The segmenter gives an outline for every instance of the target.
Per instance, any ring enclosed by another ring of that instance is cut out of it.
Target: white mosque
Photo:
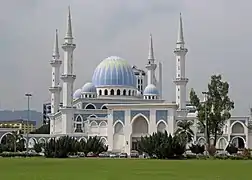
[[[162,98],[162,63],[155,60],[153,47],[152,36],[150,36],[148,59],[146,61],[145,70],[138,69],[136,66],[129,65],[127,61],[122,58],[115,56],[109,57],[101,61],[94,71],[92,79],[77,90],[73,89],[76,76],[74,73],[74,60],[73,56],[76,45],[74,41],[72,29],[70,8],[67,23],[67,30],[62,47],[64,54],[63,60],[60,60],[57,30],[56,34],[53,54],[50,63],[52,67],[52,84],[50,88],[51,96],[50,135],[29,135],[29,144],[39,141],[45,141],[52,137],[57,137],[67,135],[75,137],[79,140],[86,139],[91,136],[98,136],[108,145],[109,151],[124,152],[129,153],[136,148],[136,140],[143,136],[151,134],[154,132],[166,130],[169,133],[173,134],[177,127],[178,121],[188,120],[193,122],[193,129],[195,133],[194,142],[204,143],[205,141],[203,132],[198,131],[196,114],[195,109],[187,103],[187,87],[188,79],[185,73],[185,58],[188,51],[185,45],[183,33],[182,18],[180,14],[177,43],[174,51],[176,63],[176,76],[174,80],[176,91],[176,102],[168,102]],[[228,120],[223,130],[223,135],[217,139],[217,148],[224,149],[231,142],[235,143],[238,147],[252,147],[252,134],[247,127],[250,120],[248,115],[243,117],[233,117]],[[62,64],[63,66],[63,73],[60,77],[60,70]],[[62,88],[60,85],[60,80],[62,80]],[[62,90],[62,101],[60,96]],[[64,103],[60,107],[60,102]]]

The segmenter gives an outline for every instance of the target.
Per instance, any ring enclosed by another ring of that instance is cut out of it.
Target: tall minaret
[[[146,64],[147,74],[147,85],[152,84],[156,85],[156,82],[155,71],[157,67],[157,64],[155,64],[154,52],[153,47],[152,35],[150,34],[149,52],[148,59],[148,64]]]
[[[63,107],[61,108],[62,116],[62,123],[59,132],[63,134],[72,133],[73,131],[74,114],[73,99],[73,85],[75,78],[76,80],[76,75],[73,74],[73,52],[76,47],[76,46],[73,42],[71,19],[70,6],[68,10],[67,26],[67,30],[62,47],[63,51],[64,49],[63,73],[61,77],[61,78],[63,82]]]
[[[184,39],[182,21],[182,17],[180,12],[179,24],[178,35],[178,37],[175,50],[174,51],[176,58],[176,78],[174,81],[174,82],[176,85],[176,102],[178,105],[180,110],[182,110],[186,108],[186,86],[188,82],[188,78],[186,78],[185,73],[185,57],[188,51],[188,49],[184,47],[185,44]]]
[[[60,103],[60,93],[62,88],[60,86],[60,67],[62,63],[62,62],[60,59],[58,41],[58,34],[57,30],[56,30],[54,46],[53,51],[52,59],[50,62],[50,63],[52,67],[52,84],[49,90],[51,93],[51,113],[54,114],[58,112]]]
[[[73,74],[73,52],[76,47],[77,46],[73,43],[72,28],[71,23],[71,19],[70,6],[69,9],[67,23],[67,30],[66,35],[64,39],[64,45],[63,43],[62,48],[64,51],[64,59],[63,66],[64,64],[63,73],[61,77],[61,78],[63,81],[63,107],[66,108],[72,108],[73,102],[73,85],[75,78],[76,80],[76,75]]]

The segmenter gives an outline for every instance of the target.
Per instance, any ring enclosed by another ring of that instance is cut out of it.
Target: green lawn
[[[175,161],[169,160],[155,160],[111,159],[86,159],[82,158],[76,159],[55,159],[33,158],[0,158],[0,179],[3,180],[216,180],[251,180],[251,175],[252,161],[230,160],[179,160]]]

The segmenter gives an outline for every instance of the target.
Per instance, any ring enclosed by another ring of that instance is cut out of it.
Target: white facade
[[[176,103],[169,103],[162,99],[162,65],[160,61],[158,67],[154,57],[152,37],[150,35],[150,43],[149,54],[146,66],[146,71],[141,70],[131,66],[123,59],[116,56],[112,56],[103,60],[97,67],[94,72],[92,80],[77,90],[73,93],[73,84],[76,76],[74,75],[73,52],[76,46],[73,42],[70,9],[67,24],[67,32],[64,43],[62,47],[64,51],[63,72],[61,78],[63,82],[63,106],[59,109],[59,96],[57,101],[50,100],[55,109],[50,117],[50,122],[51,136],[59,136],[68,135],[76,137],[79,139],[86,139],[90,136],[99,136],[108,146],[110,151],[114,151],[130,153],[131,150],[136,148],[136,141],[142,136],[151,134],[158,131],[166,131],[172,134],[175,132],[178,122],[187,119],[193,122],[193,129],[195,133],[195,141],[203,144],[204,138],[202,132],[198,132],[196,113],[190,112],[187,104],[186,91],[186,85],[188,81],[185,74],[185,57],[188,50],[184,46],[182,19],[180,15],[177,45],[174,51],[176,58],[176,78],[174,82],[176,86]],[[251,119],[248,117],[232,117],[224,128],[222,137],[218,137],[217,143],[217,147],[223,148],[230,142],[237,143],[238,146],[242,146],[241,139],[246,147],[252,147],[252,139],[251,134],[246,127]],[[55,70],[53,65],[53,78],[57,79],[59,76],[59,69]],[[52,100],[56,92],[52,91]],[[156,78],[157,73],[158,79]]]

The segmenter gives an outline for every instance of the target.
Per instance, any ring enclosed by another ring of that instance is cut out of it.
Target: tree
[[[194,134],[193,129],[192,131],[191,127],[193,123],[190,121],[184,120],[179,122],[178,123],[178,127],[175,133],[175,135],[180,136],[185,142],[189,143],[193,140]]]
[[[229,154],[233,155],[231,154],[236,154],[238,152],[238,148],[233,144],[229,144],[226,148],[226,150]]]
[[[234,108],[234,102],[230,100],[229,95],[228,97],[229,88],[229,84],[226,82],[222,81],[222,79],[221,75],[213,75],[209,84],[208,85],[207,98],[205,102],[201,103],[194,89],[191,90],[190,95],[190,100],[192,105],[196,107],[197,112],[197,116],[199,123],[202,128],[207,129],[206,140],[207,140],[207,144],[210,144],[210,136],[214,136],[214,144],[212,145],[216,146],[217,138],[217,137],[223,133],[222,130],[225,123],[227,119],[231,117],[230,111]],[[205,118],[205,114],[206,112],[207,116]],[[207,118],[207,122],[206,124],[206,120]]]
[[[194,153],[198,155],[199,154],[203,154],[205,150],[205,146],[204,145],[196,144],[197,145],[191,144],[191,146],[189,147],[192,153]]]
[[[94,153],[95,156],[98,156],[100,153],[105,152],[108,150],[108,146],[103,143],[99,137],[95,136],[93,137],[89,137],[87,141],[83,140],[80,141],[79,150],[80,152],[84,152],[85,156],[87,156],[90,152]]]

